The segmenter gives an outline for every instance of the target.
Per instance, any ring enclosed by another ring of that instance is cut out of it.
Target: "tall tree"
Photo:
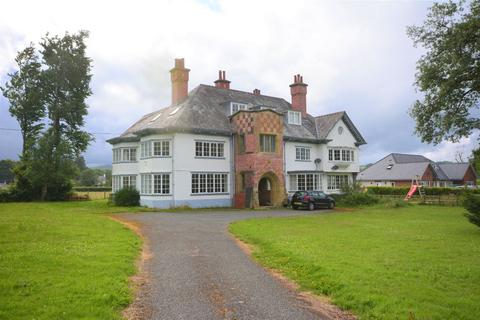
[[[16,118],[20,126],[23,141],[21,158],[26,159],[29,150],[35,142],[39,133],[43,127],[42,119],[45,115],[45,109],[41,99],[41,65],[33,44],[30,45],[18,53],[15,60],[19,69],[13,73],[8,74],[10,80],[1,89],[3,94],[8,100],[10,105],[9,110],[11,115]]]
[[[89,85],[91,78],[91,59],[86,56],[86,49],[85,40],[88,36],[88,32],[82,30],[77,34],[66,33],[62,38],[57,36],[51,37],[47,34],[41,41],[41,51],[44,68],[42,72],[42,97],[46,108],[49,125],[41,144],[37,145],[35,158],[36,164],[31,167],[50,174],[37,181],[41,182],[41,198],[46,199],[49,187],[58,186],[60,182],[73,178],[75,172],[71,170],[76,158],[85,151],[92,138],[88,133],[82,130],[84,119],[88,112],[86,100],[91,94]],[[40,172],[36,171],[36,176]]]
[[[480,128],[480,121],[478,111],[480,100],[480,0],[473,0],[467,5],[465,1],[440,3],[433,4],[422,26],[412,26],[408,28],[407,33],[414,42],[414,46],[422,46],[427,52],[417,61],[416,86],[423,95],[423,99],[416,101],[411,110],[411,115],[416,121],[415,131],[421,138],[423,142],[438,144],[443,140],[457,142],[460,138],[468,136]]]

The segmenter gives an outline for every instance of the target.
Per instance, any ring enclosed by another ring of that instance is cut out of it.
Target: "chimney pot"
[[[226,89],[230,89],[230,81],[226,80],[226,72],[221,70],[219,72],[219,77],[215,82],[214,80],[215,86],[215,87],[220,88]]]
[[[254,89],[253,92],[254,95],[260,95],[261,91],[258,89]]]

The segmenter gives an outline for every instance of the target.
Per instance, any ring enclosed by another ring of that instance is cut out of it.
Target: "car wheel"
[[[335,203],[334,202],[330,202],[329,207],[329,209],[334,209],[335,205]]]
[[[311,211],[313,211],[315,208],[315,206],[313,202],[310,202],[308,205],[308,209]]]

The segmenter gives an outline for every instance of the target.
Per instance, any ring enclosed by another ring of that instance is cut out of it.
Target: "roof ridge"
[[[313,116],[315,119],[328,116],[340,114],[345,113],[347,112],[344,110],[343,111],[339,111],[327,114],[317,116]]]
[[[204,84],[199,84],[197,87],[203,86],[206,87],[223,90],[232,91],[249,94],[250,95],[256,96],[260,96],[282,100],[290,104],[291,103],[281,97],[272,96],[261,94],[257,95],[252,92],[245,91],[236,89],[233,89],[219,88],[215,86]]]

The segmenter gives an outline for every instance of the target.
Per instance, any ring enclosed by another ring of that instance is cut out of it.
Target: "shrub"
[[[451,194],[456,195],[460,195],[470,193],[480,194],[480,190],[476,189],[472,190],[473,189],[461,188],[452,188],[430,187],[422,187],[426,195],[449,195]],[[368,187],[368,192],[370,193],[382,195],[406,195],[411,187],[374,187]]]
[[[371,205],[379,203],[379,199],[373,195],[367,193],[363,193],[356,192],[342,196],[340,202],[343,204],[349,206],[354,206]]]
[[[115,205],[120,206],[138,206],[139,204],[140,196],[138,191],[134,188],[124,188],[114,193],[113,200],[113,201]]]
[[[470,222],[480,227],[480,196],[478,195],[472,194],[470,193],[465,195],[463,202],[463,204],[468,213],[466,213],[466,216]]]
[[[75,186],[77,187],[73,187],[73,191],[80,192],[111,192],[113,188],[109,187],[103,187],[85,186]]]
[[[384,202],[385,207],[388,208],[401,208],[405,207],[409,205],[409,203],[403,200],[399,199],[385,199]]]

